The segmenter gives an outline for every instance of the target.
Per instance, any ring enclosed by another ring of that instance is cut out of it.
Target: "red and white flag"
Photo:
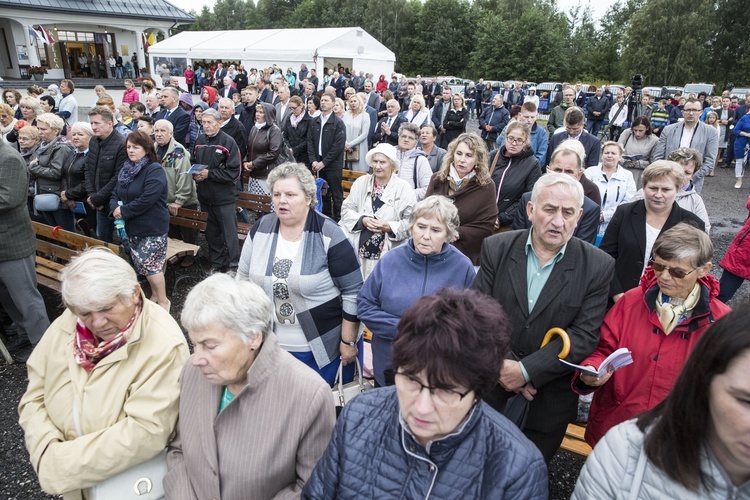
[[[41,36],[41,41],[46,44],[51,44],[55,43],[55,41],[51,36],[40,24],[36,29],[39,33]]]

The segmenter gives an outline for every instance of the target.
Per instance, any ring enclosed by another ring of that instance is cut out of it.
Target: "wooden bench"
[[[168,238],[166,260],[166,271],[171,270],[175,280],[172,290],[173,295],[179,281],[193,277],[189,275],[183,275],[178,277],[174,267],[185,257],[194,257],[200,266],[200,261],[196,258],[201,247],[196,244],[187,243],[180,239],[174,238]],[[208,217],[208,213],[197,210],[179,208],[176,215],[170,215],[170,225],[173,225],[203,232],[205,231]],[[201,280],[204,273],[201,271]]]
[[[70,260],[79,253],[89,247],[100,246],[108,248],[119,256],[121,250],[120,246],[76,233],[36,222],[32,222],[37,239],[36,266],[37,280],[39,284],[59,292],[61,287],[59,273]]]
[[[585,430],[586,428],[584,424],[572,423],[567,426],[566,434],[561,445],[560,450],[580,458],[586,459],[593,449],[586,442],[584,438]]]
[[[240,192],[239,197],[236,203],[237,207],[252,211],[261,213],[264,215],[270,213],[272,210],[272,199],[270,196],[260,195],[244,192]],[[241,245],[247,237],[247,236],[253,224],[238,222],[238,234]]]
[[[344,195],[344,198],[348,197],[353,183],[356,179],[367,174],[364,172],[343,169],[342,174],[342,187]]]

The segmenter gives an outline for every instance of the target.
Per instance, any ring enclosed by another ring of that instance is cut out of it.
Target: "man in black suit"
[[[221,83],[222,83],[224,78],[227,74],[227,70],[225,69],[224,68],[222,63],[221,62],[217,64],[217,68],[214,73],[213,78],[213,80],[217,86]]]
[[[583,85],[581,81],[577,81],[575,85],[575,102],[576,106],[583,108],[585,104],[587,95],[583,88]]]
[[[541,451],[548,463],[564,439],[567,425],[576,418],[578,397],[570,388],[572,371],[559,361],[558,356],[562,349],[562,340],[557,336],[544,347],[540,347],[546,332],[553,327],[565,329],[570,339],[570,352],[565,359],[578,364],[595,349],[599,340],[599,329],[606,311],[607,297],[614,270],[614,260],[596,247],[572,237],[581,215],[584,196],[581,184],[567,175],[550,173],[536,181],[527,210],[532,229],[507,232],[489,237],[483,243],[479,269],[474,288],[493,297],[504,307],[512,326],[510,355],[503,364],[498,385],[484,400],[501,412],[509,398],[518,394],[529,401],[528,417],[522,431]]]
[[[231,98],[233,94],[237,93],[237,89],[233,85],[233,80],[228,76],[223,77],[223,87],[219,91],[219,97],[224,98]]]
[[[391,99],[386,104],[387,115],[380,120],[374,132],[374,144],[381,143],[385,143],[398,146],[398,130],[402,123],[406,121],[404,117],[400,113],[400,107],[397,100]]]
[[[425,100],[426,104],[428,108],[432,108],[434,106],[436,93],[439,96],[440,88],[434,79],[428,79],[427,84],[423,86],[423,96]]]
[[[272,101],[273,92],[270,88],[270,82],[262,77],[258,77],[256,84],[258,91],[258,99],[263,102],[271,103]]]
[[[315,91],[314,86],[311,81],[304,84],[304,93],[300,96],[307,110],[307,104],[309,99],[315,95]]]
[[[563,121],[563,125],[566,130],[557,133],[553,135],[548,149],[548,165],[552,152],[564,141],[570,139],[578,140],[584,146],[585,154],[585,167],[595,166],[599,164],[601,149],[601,144],[599,138],[584,130],[585,121],[585,117],[581,108],[573,106],[566,109]]]
[[[173,87],[165,87],[161,92],[161,98],[162,110],[156,116],[154,120],[165,119],[172,123],[174,130],[173,135],[175,140],[184,146],[190,126],[190,116],[179,104],[179,91]]]
[[[320,115],[313,119],[308,130],[307,138],[309,159],[313,172],[317,172],[329,184],[329,193],[323,200],[323,213],[338,221],[341,215],[341,205],[343,201],[342,174],[344,163],[344,153],[346,141],[346,129],[343,121],[332,112],[335,99],[335,95],[331,93],[324,93],[320,99]]]
[[[234,116],[235,109],[234,102],[230,99],[220,98],[218,108],[221,120],[220,127],[223,132],[233,138],[238,147],[241,154],[241,158],[245,158],[247,151],[247,138],[248,134],[243,126]]]
[[[436,102],[432,110],[431,120],[433,124],[439,132],[439,140],[437,141],[438,145],[444,149],[447,149],[448,144],[446,144],[445,135],[446,130],[443,124],[448,111],[450,110],[452,103],[452,93],[450,87],[448,87],[442,90],[442,99]]]

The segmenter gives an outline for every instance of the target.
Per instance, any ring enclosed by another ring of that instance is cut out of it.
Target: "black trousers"
[[[208,244],[211,263],[214,269],[223,270],[237,270],[240,255],[235,203],[218,205],[202,205],[202,210],[208,214],[205,236]]]
[[[319,176],[325,180],[329,186],[328,193],[323,199],[323,213],[338,222],[341,217],[341,208],[343,201],[342,172],[342,167],[333,168],[327,167],[319,172]]]

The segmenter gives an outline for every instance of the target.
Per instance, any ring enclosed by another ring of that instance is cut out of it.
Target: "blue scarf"
[[[128,160],[125,161],[122,168],[119,173],[118,178],[118,182],[124,186],[126,186],[131,183],[134,178],[140,171],[145,165],[149,164],[149,159],[146,155],[138,161],[135,165],[132,161]]]

